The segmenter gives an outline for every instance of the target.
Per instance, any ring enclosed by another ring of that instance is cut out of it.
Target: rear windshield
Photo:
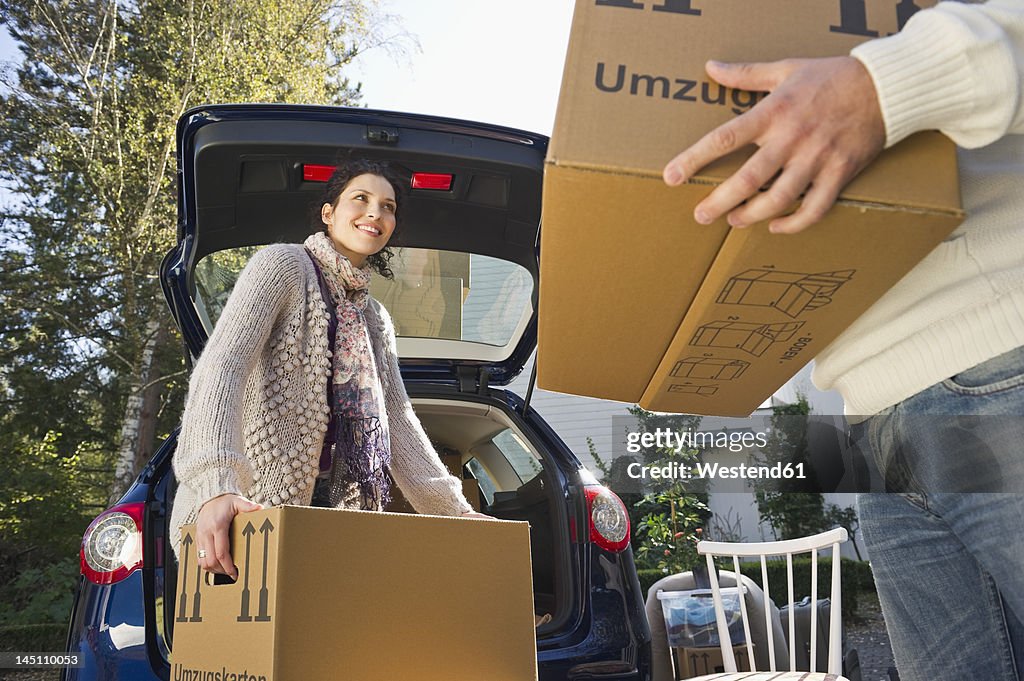
[[[390,265],[395,277],[389,280],[374,274],[371,284],[371,294],[388,309],[395,323],[400,355],[410,357],[501,359],[511,351],[531,318],[533,280],[528,271],[515,263],[487,256],[434,249],[396,247]],[[241,270],[259,247],[245,247],[215,252],[203,258],[195,268],[196,305],[209,334],[219,317]]]

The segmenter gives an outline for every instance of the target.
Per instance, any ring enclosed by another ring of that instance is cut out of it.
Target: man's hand
[[[216,573],[225,574],[237,579],[237,569],[233,562],[230,551],[229,530],[232,519],[239,513],[260,510],[264,506],[234,494],[225,494],[209,500],[201,508],[196,519],[197,548],[199,552],[199,565],[205,570]]]
[[[741,227],[774,217],[768,228],[775,233],[796,233],[821,219],[835,202],[841,189],[879,154],[885,143],[884,124],[872,79],[861,63],[850,56],[818,59],[795,59],[769,63],[731,64],[707,62],[706,71],[715,80],[728,87],[772,93],[747,112],[713,130],[667,164],[662,175],[670,187],[684,183],[708,163],[751,143],[760,147],[742,167],[695,207],[695,221],[706,225],[727,213],[730,226]],[[800,208],[790,215],[778,219],[804,194]],[[766,192],[758,191],[774,178]]]

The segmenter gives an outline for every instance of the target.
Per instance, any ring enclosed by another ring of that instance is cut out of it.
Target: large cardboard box
[[[392,498],[385,510],[396,513],[416,513],[415,509],[402,493],[400,489],[397,485],[393,485],[391,490]],[[479,512],[481,509],[481,498],[479,482],[474,479],[461,479],[463,494],[474,510]]]
[[[462,480],[463,493],[467,500],[475,511],[479,512],[481,509],[481,500],[480,487],[478,481],[474,479]]]
[[[757,61],[845,54],[860,41],[897,30],[910,4],[879,0],[577,0],[556,121],[546,163],[541,250],[538,386],[551,390],[633,402],[651,410],[745,417],[801,368],[951,232],[962,219],[954,145],[937,133],[918,134],[889,150],[848,186],[827,219],[797,235],[771,235],[763,224],[735,231],[723,219],[707,227],[692,221],[693,207],[750,157],[750,148],[705,168],[686,185],[669,189],[660,178],[665,162],[709,131],[753,106],[759,95],[722,88],[705,74],[705,60]]]
[[[441,453],[440,458],[443,464],[452,475],[460,479],[463,478],[461,455],[457,453],[453,454]]]
[[[470,254],[417,248],[399,249],[390,264],[395,276],[392,280],[375,274],[371,279],[370,292],[391,313],[397,336],[461,340],[463,335],[463,305],[469,293],[470,273]]]
[[[296,681],[393,681],[397,679],[448,681],[485,677],[498,681],[529,681],[537,678],[529,531],[527,523],[284,506],[240,515],[232,525],[232,547],[240,578],[233,584],[213,584],[195,564],[194,526],[183,527],[171,677]]]

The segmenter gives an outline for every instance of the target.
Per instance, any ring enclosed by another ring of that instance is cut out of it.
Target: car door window
[[[542,471],[541,466],[536,457],[517,434],[511,429],[505,429],[492,439],[493,444],[500,450],[519,478],[520,483],[524,483],[532,479]]]
[[[496,491],[498,491],[497,486],[490,473],[484,467],[478,459],[475,457],[469,460],[466,464],[479,485],[481,491],[488,505],[493,503]]]

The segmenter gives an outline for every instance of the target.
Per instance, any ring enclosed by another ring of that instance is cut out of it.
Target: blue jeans
[[[875,465],[885,481],[886,492],[861,494],[858,498],[859,515],[897,665],[902,681],[937,681],[971,679],[990,681],[1021,681],[1024,670],[1024,406],[1024,346],[983,363],[931,387],[851,428],[851,443]]]

